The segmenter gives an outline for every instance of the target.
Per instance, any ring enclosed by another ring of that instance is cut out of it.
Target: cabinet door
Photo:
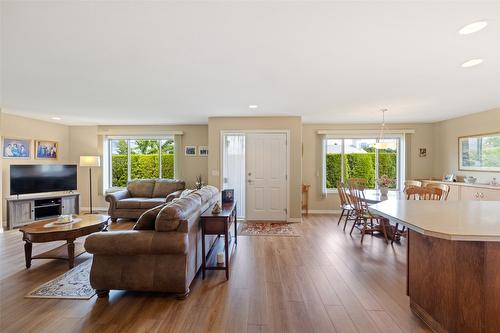
[[[34,207],[34,203],[31,199],[27,201],[17,201],[9,202],[9,214],[8,212],[9,226],[10,228],[22,226],[31,222],[34,220],[34,215],[33,211]]]
[[[60,214],[66,215],[71,214],[75,214],[77,213],[75,207],[76,209],[76,205],[75,203],[76,197],[72,196],[67,196],[69,197],[62,197],[61,201],[62,205],[62,213]]]
[[[453,185],[449,185],[450,187],[450,191],[448,197],[448,201],[456,201],[460,200],[460,186]]]
[[[500,188],[499,190],[493,189],[478,189],[479,191],[479,195],[481,200],[486,201],[500,201]]]
[[[480,193],[482,189],[474,187],[462,186],[461,189],[461,200],[480,200]]]

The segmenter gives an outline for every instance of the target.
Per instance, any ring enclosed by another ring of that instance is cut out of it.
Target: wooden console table
[[[201,215],[200,220],[202,231],[202,278],[205,279],[206,270],[225,270],[226,274],[226,279],[229,279],[230,259],[232,250],[237,243],[237,206],[236,202],[222,204],[221,211],[219,214],[212,214],[213,205],[210,207]],[[224,243],[225,261],[224,265],[220,264],[217,264],[217,252],[219,240],[221,235],[224,235]],[[219,238],[210,250],[208,254],[208,259],[205,249],[205,235],[217,235]],[[234,221],[234,238],[229,235],[230,226]]]

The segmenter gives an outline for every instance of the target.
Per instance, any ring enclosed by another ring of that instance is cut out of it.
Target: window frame
[[[341,140],[341,181],[345,183],[344,174],[344,170],[345,140],[350,139],[375,139],[376,144],[381,141],[375,132],[372,134],[341,134],[337,135],[331,134],[325,135],[322,143],[323,147],[322,166],[323,173],[322,177],[323,191],[325,193],[336,193],[338,192],[337,188],[327,188],[326,175],[327,177],[326,166],[327,142],[329,140]],[[396,172],[397,180],[396,188],[390,190],[399,191],[403,188],[405,179],[405,152],[405,133],[398,134],[390,133],[384,136],[383,140],[391,139],[395,139],[398,141],[398,145],[396,157],[397,165]],[[379,150],[375,149],[375,179],[379,179]],[[378,190],[378,186],[375,182],[375,190]]]
[[[127,181],[131,181],[131,172],[132,168],[131,163],[131,141],[138,140],[153,140],[158,142],[159,148],[158,158],[159,158],[158,164],[159,172],[159,179],[164,179],[162,173],[162,142],[170,140],[173,142],[174,148],[174,179],[176,176],[176,144],[174,135],[160,136],[110,136],[105,139],[105,148],[106,158],[104,159],[106,163],[105,183],[105,191],[109,192],[116,190],[122,189],[125,187],[113,186],[112,182],[113,178],[112,170],[113,166],[112,157],[112,141],[123,140],[127,141]]]

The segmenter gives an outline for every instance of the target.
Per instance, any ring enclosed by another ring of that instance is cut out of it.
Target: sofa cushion
[[[136,180],[130,181],[127,185],[127,189],[129,192],[131,197],[143,197],[150,198],[153,196],[153,192],[155,185],[155,180],[147,179],[144,179],[140,180]]]
[[[158,179],[155,183],[153,192],[152,196],[155,198],[164,197],[164,198],[169,194],[176,191],[185,189],[185,183],[186,182],[173,179]]]
[[[149,198],[133,197],[135,198],[127,198],[116,202],[116,208],[121,209],[141,209],[142,207],[142,203],[144,200],[151,199]]]
[[[135,230],[154,230],[155,228],[155,221],[157,216],[160,211],[166,204],[163,204],[156,207],[150,209],[144,212],[139,218],[133,228]]]
[[[209,185],[208,185],[194,192],[193,193],[199,196],[201,200],[201,204],[204,204],[210,201],[214,195],[218,193],[218,189],[216,187]]]
[[[141,209],[148,209],[153,208],[166,203],[166,198],[162,197],[164,198],[146,198],[142,200],[141,205]]]
[[[190,189],[185,189],[187,190],[183,190],[179,197],[182,198],[186,197],[187,196],[196,190]]]
[[[162,208],[156,217],[155,226],[156,231],[164,232],[173,231],[177,230],[181,220],[187,219],[195,212],[200,210],[201,204],[200,198],[198,196],[190,195],[189,196],[182,198],[175,199],[170,203]]]

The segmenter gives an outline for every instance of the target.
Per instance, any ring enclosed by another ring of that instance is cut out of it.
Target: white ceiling
[[[1,43],[1,103],[3,111],[48,119],[59,115],[63,122],[75,124],[171,124],[206,123],[208,116],[301,115],[304,122],[335,123],[379,122],[381,116],[377,109],[388,107],[387,122],[432,122],[500,106],[500,2],[388,2],[182,2],[14,2],[2,1],[0,6],[2,26]],[[457,33],[462,26],[478,20],[487,20],[490,24],[478,34],[462,36]],[[484,64],[463,70],[459,65],[470,58],[484,58]],[[248,104],[259,104],[258,110],[249,110]]]

